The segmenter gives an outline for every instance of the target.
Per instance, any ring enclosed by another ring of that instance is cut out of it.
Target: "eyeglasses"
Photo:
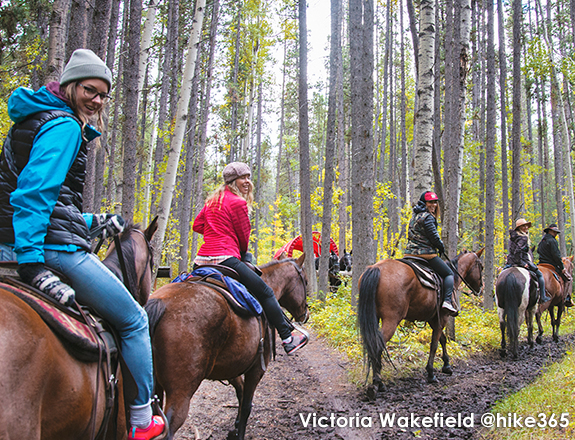
[[[92,100],[97,96],[99,97],[103,105],[110,101],[111,97],[111,96],[106,93],[104,93],[98,92],[98,90],[92,87],[83,85],[82,83],[78,83],[83,89],[84,90],[84,94],[87,98]]]

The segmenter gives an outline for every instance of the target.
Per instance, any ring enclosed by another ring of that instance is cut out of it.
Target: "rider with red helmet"
[[[454,282],[454,276],[452,271],[446,263],[438,256],[445,253],[444,245],[438,233],[437,226],[438,228],[437,218],[439,215],[438,196],[434,192],[426,191],[421,195],[419,200],[413,209],[413,216],[409,224],[408,239],[405,255],[415,256],[426,259],[429,265],[443,280],[443,298],[442,309],[449,314],[453,316],[457,316],[458,312],[456,307],[452,304],[452,297]]]

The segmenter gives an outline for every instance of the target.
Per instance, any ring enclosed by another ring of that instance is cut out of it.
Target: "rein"
[[[481,292],[478,292],[470,286],[467,282],[458,271],[453,264],[451,260],[445,253],[444,254],[448,259],[448,264],[453,271],[461,280],[472,292],[475,296],[479,296]]]
[[[132,284],[131,280],[128,276],[122,249],[121,242],[117,234],[114,237],[114,241],[116,248],[121,271],[124,281],[124,283],[129,291],[134,297],[136,295],[135,288]],[[146,244],[148,249],[148,253],[147,260],[146,264],[150,266],[151,271],[153,272],[153,254],[151,244],[145,235],[141,230],[137,229],[133,229],[130,231],[138,233],[142,236]],[[139,283],[141,285],[146,272],[144,271],[140,278]]]

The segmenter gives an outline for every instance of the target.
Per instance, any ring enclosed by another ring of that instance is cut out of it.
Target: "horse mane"
[[[466,249],[463,249],[451,262],[458,271],[458,265],[460,258],[467,254],[471,253],[473,252]]]
[[[127,222],[122,233],[118,235],[122,246],[122,251],[124,258],[128,280],[124,280],[119,261],[117,252],[112,253],[105,258],[103,262],[120,280],[123,280],[126,286],[136,286],[138,281],[137,278],[135,263],[135,250],[133,245],[133,241],[129,239],[133,230],[141,230],[141,223],[134,224]],[[137,292],[132,292],[130,293],[134,294]]]
[[[277,260],[273,260],[260,266],[261,269],[267,268],[273,266],[280,264],[284,262],[293,261],[295,262],[297,260],[294,258],[283,258],[285,259]]]

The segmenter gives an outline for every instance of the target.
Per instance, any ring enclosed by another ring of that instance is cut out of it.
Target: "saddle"
[[[543,263],[542,263],[537,266],[539,266],[549,269],[553,275],[556,280],[560,283],[562,283],[563,282],[563,278],[562,274],[558,273],[558,271],[556,267],[551,264]]]
[[[411,256],[408,256],[398,260],[410,266],[414,270],[415,274],[422,285],[437,291],[441,292],[443,282],[441,278],[432,270],[427,261],[423,258]]]
[[[64,306],[54,299],[29,285],[19,280],[15,271],[11,272],[5,263],[0,269],[0,282],[3,288],[28,304],[60,339],[71,354],[82,362],[98,362],[99,354],[102,349],[109,350],[111,357],[117,357],[118,345],[115,337],[107,327],[103,319],[95,315],[85,308],[80,312]]]
[[[105,394],[106,404],[104,417],[99,430],[94,438],[105,437],[109,417],[117,417],[118,405],[117,394],[118,390],[117,379],[121,368],[124,385],[123,389],[126,402],[133,400],[137,394],[137,390],[135,382],[121,355],[117,336],[102,318],[91,312],[86,308],[80,307],[76,310],[64,306],[54,299],[37,289],[20,281],[16,271],[17,262],[0,262],[0,286],[5,290],[13,294],[32,308],[60,340],[69,353],[79,361],[87,363],[98,363],[98,371],[102,373],[105,378]],[[58,274],[64,280],[63,274]],[[93,412],[92,418],[96,417]]]
[[[171,282],[187,282],[200,284],[211,288],[221,294],[226,300],[234,312],[240,316],[245,317],[260,316],[263,310],[259,303],[247,290],[244,285],[239,282],[239,274],[233,269],[223,265],[211,264],[200,266],[191,273],[182,273]]]

